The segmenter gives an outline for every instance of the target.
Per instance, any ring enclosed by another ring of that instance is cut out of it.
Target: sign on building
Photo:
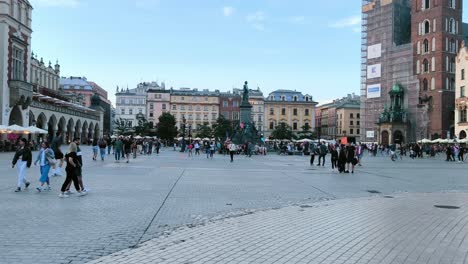
[[[381,64],[376,64],[372,65],[369,65],[367,68],[367,79],[378,78],[382,77],[381,76]]]
[[[375,132],[373,131],[366,131],[366,137],[369,138],[374,138],[375,136]]]
[[[367,97],[368,99],[373,98],[377,98],[381,97],[381,84],[375,84],[373,85],[368,85],[367,88]]]
[[[381,56],[381,48],[382,46],[379,42],[379,44],[372,45],[368,47],[367,54],[367,58],[370,59],[380,58]]]

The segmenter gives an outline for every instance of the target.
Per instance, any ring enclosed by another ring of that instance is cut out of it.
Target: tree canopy
[[[285,123],[280,123],[280,124],[276,126],[276,127],[271,134],[270,138],[271,137],[275,139],[281,139],[279,140],[285,139],[289,139],[293,138],[293,133],[290,126]]]
[[[173,140],[177,135],[176,119],[175,118],[172,114],[168,113],[163,113],[159,118],[159,122],[156,127],[156,133],[159,138],[165,140]]]
[[[233,130],[233,122],[227,119],[222,115],[220,115],[213,126],[213,133],[215,137],[223,140],[223,142],[226,138],[226,135],[231,136],[232,136]]]

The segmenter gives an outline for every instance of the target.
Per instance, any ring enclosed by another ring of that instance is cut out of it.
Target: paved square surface
[[[91,189],[89,196],[58,199],[58,190],[65,177],[52,177],[52,191],[39,193],[35,191],[39,176],[39,167],[33,167],[28,172],[28,179],[33,183],[28,191],[14,193],[16,174],[10,165],[13,153],[0,153],[0,263],[85,263],[91,261],[111,263],[224,263],[468,263],[466,256],[468,248],[464,238],[467,233],[468,163],[446,162],[441,159],[405,160],[394,163],[385,157],[365,157],[364,167],[358,167],[355,174],[339,174],[327,165],[323,167],[309,166],[308,157],[275,155],[247,157],[236,157],[235,163],[230,163],[227,156],[218,155],[211,161],[203,155],[192,158],[168,148],[158,155],[139,157],[129,163],[115,163],[111,158],[104,162],[91,160],[90,148],[84,147],[85,160],[84,179],[86,187]],[[446,209],[434,208],[436,204],[457,206],[461,209]]]

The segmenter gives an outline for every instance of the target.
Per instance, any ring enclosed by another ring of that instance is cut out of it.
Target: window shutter
[[[436,19],[434,19],[433,22],[433,32],[436,32]]]
[[[435,57],[432,57],[431,62],[431,69],[434,73],[435,69]]]
[[[448,25],[448,18],[446,18],[445,21],[445,31],[448,32],[449,32]]]
[[[434,52],[436,49],[436,39],[434,38],[432,38],[432,51]]]
[[[417,54],[419,55],[421,52],[421,43],[422,42],[418,41],[417,46]]]
[[[420,60],[417,60],[416,69],[416,73],[419,74],[420,74],[421,71]]]

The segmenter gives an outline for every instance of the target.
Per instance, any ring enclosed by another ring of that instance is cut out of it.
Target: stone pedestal
[[[251,117],[252,105],[248,104],[242,104],[240,107],[240,122],[245,124],[250,123],[252,122]]]

